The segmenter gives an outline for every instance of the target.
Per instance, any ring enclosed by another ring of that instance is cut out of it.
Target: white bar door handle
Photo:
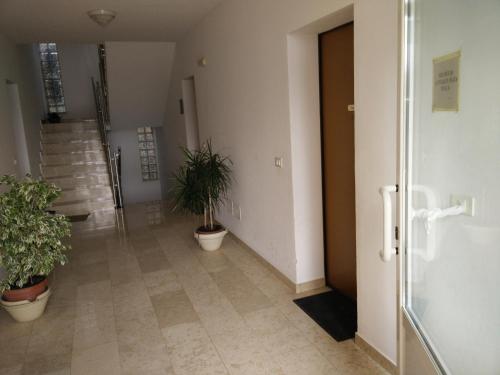
[[[382,197],[383,201],[383,247],[380,253],[381,260],[388,263],[391,259],[391,257],[397,253],[396,248],[392,246],[392,235],[393,231],[392,222],[392,202],[390,194],[398,191],[398,187],[395,185],[387,185],[380,188],[379,191]]]

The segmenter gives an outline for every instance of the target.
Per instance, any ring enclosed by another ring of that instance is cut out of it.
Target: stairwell
[[[61,188],[62,194],[53,205],[52,209],[61,214],[71,217],[84,217],[90,214],[89,221],[94,221],[100,216],[113,217],[108,213],[115,208],[112,190],[112,186],[108,172],[107,162],[99,131],[97,122],[92,120],[73,122],[67,122],[55,124],[42,124],[41,135],[41,173],[43,178]]]

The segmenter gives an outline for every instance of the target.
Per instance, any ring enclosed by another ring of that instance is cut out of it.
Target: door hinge
[[[395,226],[395,231],[394,236],[395,234],[395,240],[399,242],[399,227],[397,226]],[[399,255],[399,246],[396,246],[395,249],[396,251],[396,255]]]

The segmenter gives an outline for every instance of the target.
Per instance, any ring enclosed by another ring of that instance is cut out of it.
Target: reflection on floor
[[[337,343],[326,334],[291,301],[297,296],[251,254],[227,236],[221,250],[214,253],[201,252],[191,234],[195,223],[191,218],[170,214],[158,203],[130,206],[125,210],[123,222],[117,227],[114,211],[87,223],[74,223],[70,264],[56,270],[51,281],[53,293],[44,316],[35,322],[26,324],[14,323],[4,311],[0,311],[0,374],[174,374],[178,375],[209,374],[382,374],[386,373],[350,341]]]

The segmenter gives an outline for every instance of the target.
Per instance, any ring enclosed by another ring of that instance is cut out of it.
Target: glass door
[[[405,0],[404,5],[404,86],[402,156],[404,165],[401,178],[403,247],[401,268],[402,308],[400,331],[402,374],[420,374],[430,373],[490,375],[500,374],[500,0]]]

